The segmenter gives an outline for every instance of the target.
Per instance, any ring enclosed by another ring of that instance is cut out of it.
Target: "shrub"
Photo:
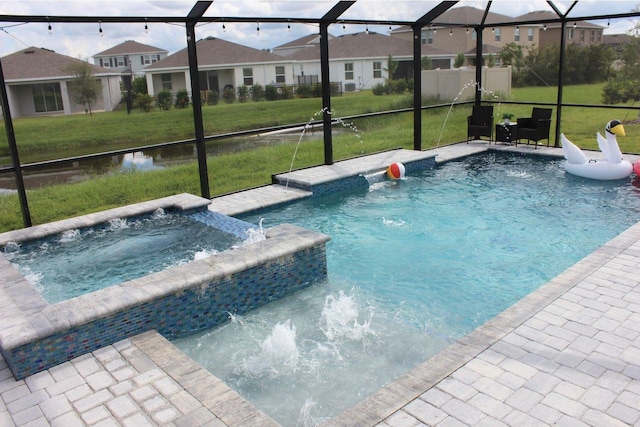
[[[380,96],[385,94],[386,93],[385,86],[383,83],[379,83],[375,85],[374,85],[372,89],[372,93],[377,96]]]
[[[307,98],[311,97],[311,90],[310,86],[305,84],[302,84],[297,87],[296,92],[296,93],[299,98]]]
[[[254,102],[255,101],[260,101],[265,99],[265,91],[263,87],[263,86],[258,83],[255,83],[251,88],[251,96]]]
[[[209,105],[217,105],[219,101],[220,95],[218,90],[214,90],[210,91],[206,91],[205,93],[206,97],[206,103]]]
[[[189,98],[188,91],[185,89],[180,89],[176,94],[175,108],[186,108],[189,104]]]
[[[237,97],[240,102],[243,103],[247,101],[249,96],[249,87],[245,85],[240,85],[237,89]]]
[[[157,98],[158,104],[161,109],[165,110],[169,110],[171,106],[173,98],[173,97],[172,93],[168,90],[166,89],[159,92]]]
[[[273,85],[266,85],[265,88],[265,96],[266,100],[270,101],[277,100],[278,98],[278,93],[277,89],[278,88]]]
[[[235,91],[232,85],[228,85],[224,87],[224,88],[222,97],[226,103],[231,103],[235,102]]]
[[[280,88],[280,94],[279,99],[292,99],[293,97],[293,90],[291,86],[285,85]]]
[[[152,110],[155,101],[153,97],[147,94],[138,94],[137,97],[139,107],[141,111],[145,112],[149,112]]]

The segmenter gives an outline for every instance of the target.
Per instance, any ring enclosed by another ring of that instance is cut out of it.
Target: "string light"
[[[365,33],[368,34],[369,34],[368,23],[366,26]]]
[[[577,24],[577,22],[574,22],[573,24],[573,28],[576,28]]]
[[[148,33],[148,27],[147,20],[145,17],[145,25],[144,27],[145,33]]]
[[[259,22],[258,20],[257,23],[256,30],[258,34],[260,33],[260,29]]]
[[[102,38],[103,36],[103,31],[101,25],[101,21],[99,21],[99,33]]]
[[[543,24],[543,31],[546,31],[547,29],[547,28],[546,24]]]
[[[610,26],[610,19],[608,19],[607,26]]]
[[[223,22],[222,27],[223,32],[226,32],[226,27],[224,23]]]
[[[52,34],[52,27],[50,23],[49,19],[47,16],[48,26],[48,33],[51,34]]]
[[[450,31],[449,35],[452,36],[453,35],[453,31],[451,27],[450,30]]]
[[[289,22],[287,24],[287,28],[290,33],[291,30],[291,26]]]

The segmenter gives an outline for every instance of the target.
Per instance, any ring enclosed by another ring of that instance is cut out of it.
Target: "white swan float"
[[[617,142],[616,135],[625,136],[625,132],[622,123],[618,120],[612,120],[605,126],[605,131],[606,139],[597,131],[597,141],[600,149],[604,156],[602,159],[588,159],[579,147],[578,147],[561,134],[562,147],[566,161],[564,165],[566,171],[571,174],[587,178],[602,180],[614,180],[626,178],[633,172],[633,166],[630,162],[623,159],[622,155]]]

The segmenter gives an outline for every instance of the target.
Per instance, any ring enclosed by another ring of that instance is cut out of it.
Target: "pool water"
[[[332,236],[327,246],[328,280],[243,316],[230,315],[231,322],[215,329],[174,341],[176,345],[284,426],[313,426],[331,418],[479,326],[640,220],[640,193],[630,179],[611,182],[592,181],[565,174],[561,161],[498,153],[456,160],[401,181],[387,181],[373,185],[367,190],[314,198],[241,219],[268,227],[287,221]]]
[[[98,227],[69,230],[58,235],[36,241],[6,245],[2,252],[6,258],[19,269],[50,304],[131,280],[225,250],[242,242],[238,237],[224,232],[186,215],[159,210],[151,215],[134,218],[120,218]]]

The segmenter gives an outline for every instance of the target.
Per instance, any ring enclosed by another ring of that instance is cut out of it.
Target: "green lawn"
[[[20,118],[13,121],[22,163],[29,162],[193,138],[193,118],[191,108],[144,113],[134,110],[129,116],[123,111],[72,116]],[[28,189],[28,197],[33,223],[38,224],[183,192],[201,194],[196,162],[190,164],[144,172],[132,172],[102,175],[83,182]],[[258,149],[208,157],[208,164],[211,194],[218,195],[271,183],[271,174],[289,170],[296,144],[294,139],[287,144],[264,145]],[[321,100],[316,98],[271,102],[265,101],[205,106],[202,111],[207,135],[293,123],[306,123],[312,118],[320,120]],[[333,138],[334,161],[399,147],[412,149],[413,145],[413,113],[399,114],[349,121],[344,132],[336,133]],[[583,148],[598,149],[594,133],[602,131],[607,121],[614,118],[632,120],[637,111],[600,108],[581,108],[565,107],[562,112],[562,130],[568,138]],[[427,148],[466,140],[466,118],[471,109],[470,104],[423,111],[422,145]],[[332,98],[332,106],[334,118],[407,107],[411,105],[411,95],[375,96],[367,91]],[[17,195],[0,196],[0,231],[22,228],[22,222]],[[566,86],[563,96],[564,103],[599,104],[602,85]],[[322,141],[303,142],[293,162],[294,169],[317,165],[325,161]],[[556,103],[557,88],[519,88],[513,90],[508,101],[546,102]],[[618,139],[623,152],[640,153],[640,124],[626,124],[627,137]],[[497,101],[493,106],[497,120],[505,110],[521,118],[530,115],[532,105],[513,105]],[[0,128],[0,156],[7,156],[8,149],[5,130]],[[216,144],[232,144],[231,139]],[[556,128],[554,115],[552,135]]]

